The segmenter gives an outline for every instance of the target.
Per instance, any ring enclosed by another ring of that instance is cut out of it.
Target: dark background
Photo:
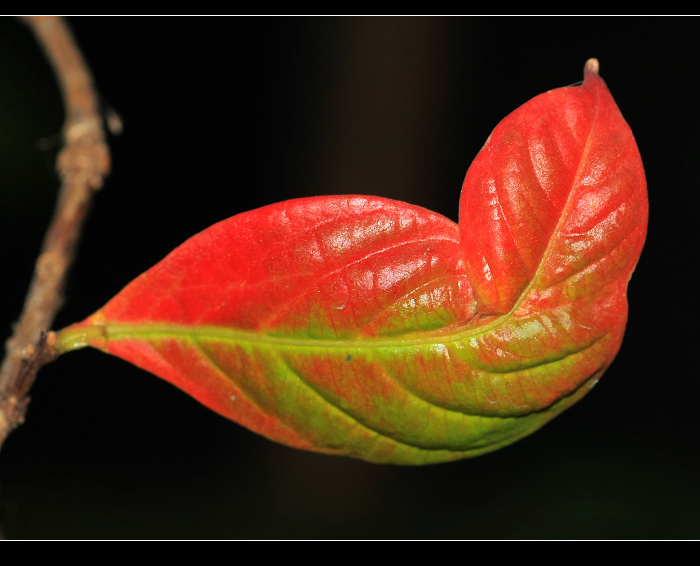
[[[334,193],[363,193],[392,197],[430,208],[456,220],[460,187],[469,164],[500,119],[538,93],[580,81],[585,60],[597,56],[603,76],[636,137],[647,173],[650,204],[649,239],[629,289],[630,317],[625,340],[617,359],[592,394],[534,435],[510,447],[476,459],[419,468],[383,466],[297,451],[272,443],[216,415],[165,382],[99,352],[84,350],[67,355],[40,371],[25,424],[9,437],[0,456],[0,519],[7,538],[700,538],[699,386],[697,364],[697,229],[700,126],[699,20],[666,18],[336,18],[71,18],[71,24],[106,102],[124,118],[124,134],[110,140],[114,170],[93,205],[56,329],[84,318],[182,241],[215,222],[245,210],[289,198]],[[29,31],[17,19],[0,19],[0,240],[3,250],[0,325],[3,341],[17,317],[59,184],[52,170],[64,113],[54,78]]]

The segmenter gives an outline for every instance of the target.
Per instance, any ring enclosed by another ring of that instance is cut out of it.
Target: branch
[[[28,17],[23,19],[36,36],[52,66],[60,84],[66,110],[66,120],[63,131],[65,144],[57,159],[57,169],[62,183],[54,216],[48,228],[20,318],[11,337],[6,344],[6,355],[0,368],[0,449],[10,431],[23,422],[28,399],[27,394],[40,368],[56,357],[52,347],[55,340],[53,333],[46,334],[63,303],[62,291],[68,268],[72,263],[82,227],[93,193],[100,188],[110,169],[110,157],[91,74],[64,20],[57,17]]]

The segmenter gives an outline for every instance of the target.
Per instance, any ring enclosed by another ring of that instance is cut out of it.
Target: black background
[[[475,459],[420,468],[384,466],[297,451],[265,440],[209,411],[170,385],[115,358],[88,349],[67,355],[40,371],[25,424],[9,437],[0,456],[0,514],[7,538],[700,538],[700,459],[698,455],[697,237],[700,75],[698,68],[700,21],[690,18],[532,18],[73,18],[69,20],[105,99],[124,119],[124,134],[110,140],[114,170],[93,204],[56,328],[84,318],[181,242],[211,224],[242,211],[289,198],[334,193],[376,194],[422,205],[457,220],[459,190],[469,164],[500,119],[538,93],[580,81],[585,60],[598,57],[602,75],[636,136],[647,174],[651,215],[647,243],[629,289],[630,318],[621,353],[591,395],[532,436],[501,451]],[[18,315],[41,239],[53,208],[57,181],[52,169],[64,113],[52,73],[28,30],[17,19],[0,19],[0,240],[3,252],[0,315],[3,341]]]

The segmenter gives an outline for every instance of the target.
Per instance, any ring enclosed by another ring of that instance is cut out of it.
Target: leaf
[[[194,236],[129,285],[91,317],[58,333],[57,351],[63,352],[89,345],[122,358],[169,381],[215,411],[267,437],[298,448],[398,464],[427,464],[473,456],[497,449],[533,432],[586,394],[609,366],[620,347],[627,316],[626,288],[645,241],[648,209],[644,171],[634,139],[592,60],[586,64],[584,84],[543,93],[512,113],[497,126],[467,173],[461,196],[459,226],[438,214],[405,203],[369,196],[326,196],[287,201],[234,216]]]

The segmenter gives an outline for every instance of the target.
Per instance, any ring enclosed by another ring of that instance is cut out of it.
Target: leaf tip
[[[598,75],[599,73],[599,61],[595,58],[591,58],[586,61],[584,68],[584,74],[592,73]]]

